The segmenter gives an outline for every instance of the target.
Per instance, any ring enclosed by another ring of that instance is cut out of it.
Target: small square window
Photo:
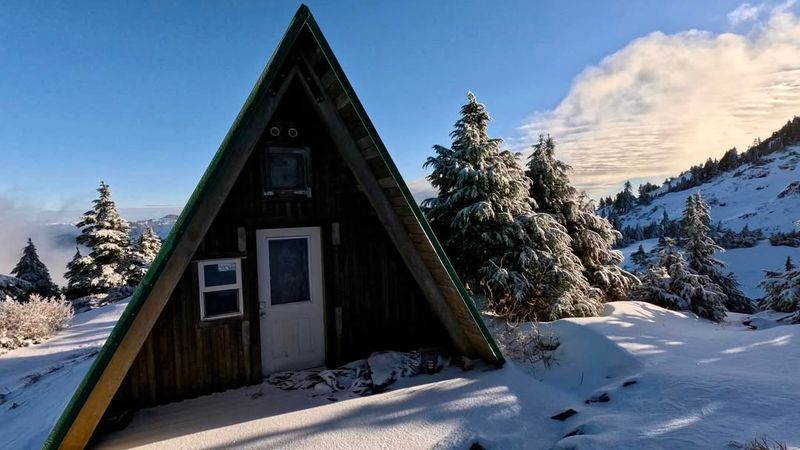
[[[267,149],[265,177],[266,181],[265,196],[311,196],[311,188],[309,182],[309,153],[307,148],[274,148]]]
[[[198,273],[201,320],[210,320],[240,316],[243,314],[241,280],[241,260],[237,259],[202,260],[198,262]]]

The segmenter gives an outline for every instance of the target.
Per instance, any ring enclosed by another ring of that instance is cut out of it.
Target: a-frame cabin
[[[361,105],[308,8],[301,6],[233,125],[188,202],[161,251],[96,360],[49,436],[45,448],[82,448],[88,443],[102,417],[109,412],[154,406],[261,382],[266,373],[347,362],[381,350],[410,350],[434,346],[500,366],[504,360]]]

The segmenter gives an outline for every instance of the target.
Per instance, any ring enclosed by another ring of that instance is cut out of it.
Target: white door
[[[256,230],[259,292],[262,375],[281,371],[308,368],[324,364],[325,354],[323,307],[323,295],[320,228],[300,228]]]

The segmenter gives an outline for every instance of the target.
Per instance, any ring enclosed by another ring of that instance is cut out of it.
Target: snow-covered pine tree
[[[94,207],[85,213],[77,225],[81,230],[81,234],[77,237],[77,242],[84,245],[90,249],[88,256],[91,260],[89,275],[90,281],[89,294],[106,293],[109,289],[126,284],[126,262],[130,244],[128,223],[118,213],[115,202],[112,200],[110,187],[102,180],[98,189],[99,197],[93,201]]]
[[[91,283],[92,261],[90,257],[81,255],[80,250],[76,247],[76,252],[72,259],[66,266],[67,270],[64,275],[67,282],[64,292],[65,297],[70,300],[89,295],[91,291]]]
[[[800,269],[795,266],[789,257],[785,264],[785,270],[781,272],[773,271],[765,271],[764,279],[758,284],[766,291],[766,295],[760,304],[763,309],[770,309],[782,312],[789,312],[800,311]]]
[[[724,320],[727,310],[725,306],[727,296],[721,287],[715,283],[707,276],[694,273],[690,270],[680,254],[676,254],[676,259],[667,269],[671,279],[670,292],[679,297],[689,302],[689,310],[700,316],[719,323]]]
[[[637,278],[620,267],[623,257],[621,251],[611,249],[622,236],[611,224],[608,220],[596,214],[594,207],[588,198],[571,185],[569,178],[571,167],[555,158],[555,143],[551,137],[540,135],[528,160],[526,175],[531,180],[530,195],[537,206],[537,212],[550,213],[570,234],[572,251],[580,260],[584,268],[584,274],[590,284],[603,292],[605,300],[612,301],[625,299],[630,288],[639,283]]]
[[[35,245],[29,237],[27,243],[23,249],[21,258],[11,272],[14,276],[30,283],[32,287],[25,299],[31,294],[37,294],[45,298],[59,297],[60,293],[58,286],[53,282],[48,269],[39,257]]]
[[[647,253],[644,249],[643,245],[640,244],[637,250],[631,254],[631,260],[638,270],[637,273],[646,273],[648,267],[650,263],[649,258]]]
[[[688,196],[684,212],[683,222],[686,253],[686,258],[690,268],[696,274],[706,276],[714,283],[718,285],[726,295],[725,307],[731,311],[743,313],[751,313],[755,311],[754,305],[742,292],[734,274],[730,273],[725,274],[721,270],[725,267],[724,263],[713,256],[716,251],[725,251],[716,244],[710,234],[711,226],[710,211],[700,193]]]
[[[689,310],[700,316],[718,322],[724,319],[726,311],[724,304],[727,298],[720,286],[712,282],[709,277],[696,274],[691,270],[681,254],[676,251],[673,240],[669,238],[665,238],[660,248],[660,263],[656,266],[650,267],[642,280],[642,284],[633,290],[631,299],[650,302],[669,309],[680,310]]]
[[[529,183],[519,163],[519,155],[502,148],[502,140],[488,137],[489,114],[472,93],[468,93],[468,103],[461,108],[461,118],[455,123],[451,147],[434,146],[435,156],[428,158],[424,166],[433,170],[428,178],[439,194],[422,202],[423,210],[462,278],[473,291],[485,293],[488,307],[509,320],[551,320],[563,317],[597,315],[600,307],[596,292],[584,277],[581,263],[571,250],[569,237],[564,228],[548,214],[534,213],[534,203],[528,194]]]
[[[152,227],[147,227],[144,232],[140,235],[136,243],[132,246],[129,257],[127,283],[133,287],[139,284],[157,255],[161,247],[162,243],[160,238],[155,232]]]

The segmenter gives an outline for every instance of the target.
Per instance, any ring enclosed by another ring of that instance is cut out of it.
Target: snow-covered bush
[[[493,326],[493,334],[504,356],[514,361],[530,365],[541,363],[546,367],[550,367],[555,362],[554,354],[560,343],[558,337],[552,334],[543,333],[538,325],[531,323],[519,324],[504,323]]]
[[[24,346],[44,341],[57,331],[65,326],[73,316],[73,309],[70,303],[62,299],[56,298],[46,298],[33,294],[26,303],[20,303],[7,298],[0,302],[0,353]]]

